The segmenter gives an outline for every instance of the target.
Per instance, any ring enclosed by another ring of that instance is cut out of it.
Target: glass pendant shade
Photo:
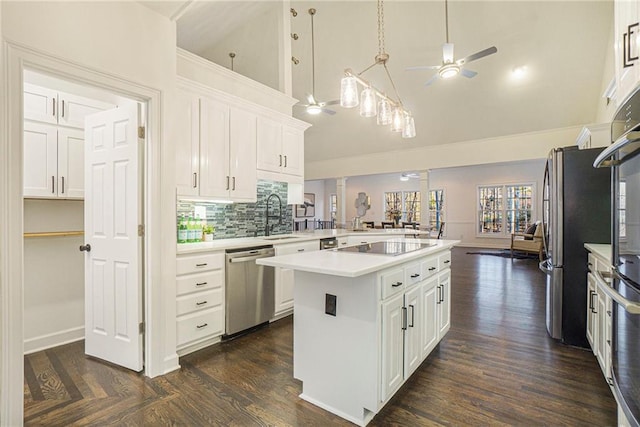
[[[378,102],[378,106],[377,125],[387,125],[391,124],[392,117],[392,113],[391,106],[388,100],[383,98]]]
[[[393,132],[401,132],[403,131],[404,119],[404,115],[402,110],[400,107],[396,107],[393,111],[392,115],[391,130]]]
[[[371,88],[366,88],[361,92],[360,107],[360,115],[363,117],[372,117],[376,115],[377,111],[377,105],[375,93]]]
[[[357,106],[359,102],[358,95],[357,80],[352,76],[346,76],[342,78],[341,82],[340,105],[345,108],[353,108]]]
[[[415,125],[413,117],[409,114],[405,114],[404,121],[404,126],[402,132],[402,138],[413,138],[416,136]]]

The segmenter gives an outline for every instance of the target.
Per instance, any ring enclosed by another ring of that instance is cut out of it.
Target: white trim
[[[79,326],[81,327],[72,328],[62,331],[60,331],[24,340],[24,353],[25,355],[29,354],[50,348],[74,342],[79,341],[84,339],[84,326]]]
[[[20,425],[23,421],[23,266],[22,133],[22,74],[25,67],[53,74],[65,79],[108,90],[138,101],[148,103],[148,144],[146,152],[145,185],[145,220],[147,232],[145,254],[145,375],[152,377],[163,374],[178,367],[175,345],[175,304],[166,299],[165,295],[175,295],[175,281],[167,278],[175,276],[175,265],[166,260],[175,259],[175,252],[164,250],[163,242],[172,231],[162,226],[175,216],[175,199],[171,189],[174,185],[171,174],[163,173],[163,159],[167,165],[173,161],[170,144],[162,139],[162,102],[164,94],[160,90],[144,86],[117,76],[92,69],[6,40],[3,44],[6,75],[3,81],[4,105],[6,109],[6,125],[0,139],[0,170],[3,175],[0,181],[0,240],[0,282],[3,286],[0,304],[2,315],[2,363],[0,375],[2,383],[0,417],[0,425]]]

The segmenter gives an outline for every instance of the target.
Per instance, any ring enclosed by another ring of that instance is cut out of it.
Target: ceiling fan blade
[[[434,83],[435,81],[439,79],[439,74],[434,74],[424,85],[425,87],[430,85]]]
[[[322,112],[329,115],[334,115],[337,113],[334,111],[329,109],[323,108],[322,107]]]
[[[405,68],[405,71],[409,71],[424,70],[436,69],[440,68],[440,65],[434,65],[432,66],[414,66]]]
[[[300,102],[296,103],[298,104],[294,104],[294,107],[301,107],[305,108],[309,106],[309,104],[304,104]]]
[[[478,73],[474,71],[467,69],[462,68],[460,71],[461,75],[465,76],[463,77],[471,78],[475,77]]]
[[[453,43],[444,43],[443,46],[443,61],[446,65],[446,63],[451,63],[453,62],[454,54],[454,47]]]
[[[475,53],[457,61],[456,63],[459,65],[463,65],[463,64],[477,60],[489,55],[493,54],[497,52],[497,48],[494,46]]]
[[[338,105],[340,104],[340,100],[332,100],[325,102],[319,104],[322,106],[334,105]]]

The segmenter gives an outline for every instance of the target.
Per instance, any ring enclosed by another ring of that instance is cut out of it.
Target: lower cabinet
[[[180,356],[190,353],[220,340],[225,330],[224,295],[224,253],[212,253],[214,254],[178,255],[177,260],[176,293],[177,349]]]
[[[586,333],[587,339],[606,379],[611,385],[612,377],[611,371],[612,349],[612,316],[613,304],[612,300],[598,285],[598,281],[596,277],[597,271],[610,271],[610,262],[595,253],[588,253],[587,294]]]
[[[291,313],[293,309],[294,275],[294,270],[276,267],[275,270],[275,303],[274,318],[282,317]],[[315,240],[303,242],[275,245],[275,255],[277,256],[305,252],[309,252],[319,250],[319,242]]]

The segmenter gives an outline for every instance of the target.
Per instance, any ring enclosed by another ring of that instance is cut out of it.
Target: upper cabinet
[[[297,127],[266,117],[258,117],[258,137],[257,168],[262,171],[271,172],[278,174],[283,174],[286,176],[280,176],[280,180],[288,182],[291,178],[285,175],[290,175],[303,178],[304,172],[304,128]]]
[[[616,0],[614,5],[615,27],[614,42],[615,70],[617,86],[616,93],[616,98],[618,105],[621,105],[634,89],[640,80],[640,9],[637,1],[632,1]]]
[[[176,150],[176,179],[178,196],[197,197],[204,199],[221,199],[242,202],[255,202],[257,197],[256,156],[256,114],[230,104],[183,84],[178,91],[176,112],[181,131]]]
[[[26,83],[24,85],[24,119],[53,124],[84,129],[84,120],[87,115],[106,110],[114,107],[113,105],[103,102],[34,85]]]

